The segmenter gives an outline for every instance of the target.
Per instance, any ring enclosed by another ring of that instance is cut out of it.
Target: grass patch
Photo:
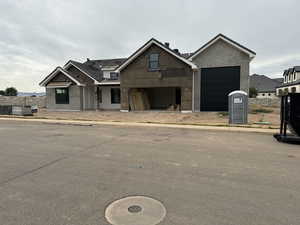
[[[259,108],[257,109],[252,109],[250,113],[252,114],[265,113],[270,113],[274,112],[274,110],[263,108]]]

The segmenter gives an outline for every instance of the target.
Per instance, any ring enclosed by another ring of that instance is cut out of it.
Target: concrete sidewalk
[[[8,121],[17,121],[38,122],[56,124],[68,124],[88,126],[95,125],[102,125],[125,126],[149,127],[172,128],[191,129],[206,130],[223,131],[240,132],[261,133],[274,134],[279,130],[275,129],[255,128],[251,127],[233,126],[208,125],[192,125],[172,124],[154,123],[132,122],[114,122],[94,121],[72,120],[50,119],[44,119],[20,117],[0,117],[0,122],[1,120]]]

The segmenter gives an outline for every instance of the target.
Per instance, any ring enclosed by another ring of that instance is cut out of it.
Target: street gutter
[[[20,117],[0,117],[0,120],[5,121],[16,121],[39,122],[52,124],[77,125],[103,125],[124,126],[147,127],[175,128],[200,130],[219,131],[242,132],[273,134],[276,133],[278,129],[270,128],[267,129],[265,128],[248,127],[242,126],[233,126],[216,124],[216,125],[205,124],[201,125],[179,124],[162,123],[144,122],[135,122],[107,121],[103,121],[81,120],[72,120],[56,119],[52,119]]]

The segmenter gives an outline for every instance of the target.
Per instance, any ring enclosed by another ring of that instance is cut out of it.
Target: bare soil
[[[51,119],[83,120],[92,121],[124,122],[133,122],[156,123],[179,124],[209,125],[228,125],[228,114],[226,113],[209,112],[187,113],[186,114],[178,112],[164,111],[150,111],[132,112],[126,113],[118,111],[95,111],[73,112],[50,112],[45,109],[41,109],[35,116],[35,117]],[[264,107],[256,105],[251,106],[249,116],[249,126],[268,128],[277,128],[280,123],[280,109],[277,107]],[[259,112],[261,111],[268,111],[266,112]]]

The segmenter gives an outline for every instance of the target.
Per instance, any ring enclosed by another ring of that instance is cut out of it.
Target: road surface
[[[116,203],[140,196],[153,200],[153,207],[162,207],[156,212],[161,216],[160,225],[292,225],[298,225],[300,220],[300,146],[277,143],[271,135],[265,134],[194,130],[169,128],[112,126],[91,126],[60,124],[51,124],[36,122],[0,121],[0,225],[110,225],[104,214],[108,208],[113,211]],[[148,212],[142,201],[139,205],[132,205],[130,214],[143,216],[140,211]],[[155,219],[156,214],[136,224],[152,224]]]

